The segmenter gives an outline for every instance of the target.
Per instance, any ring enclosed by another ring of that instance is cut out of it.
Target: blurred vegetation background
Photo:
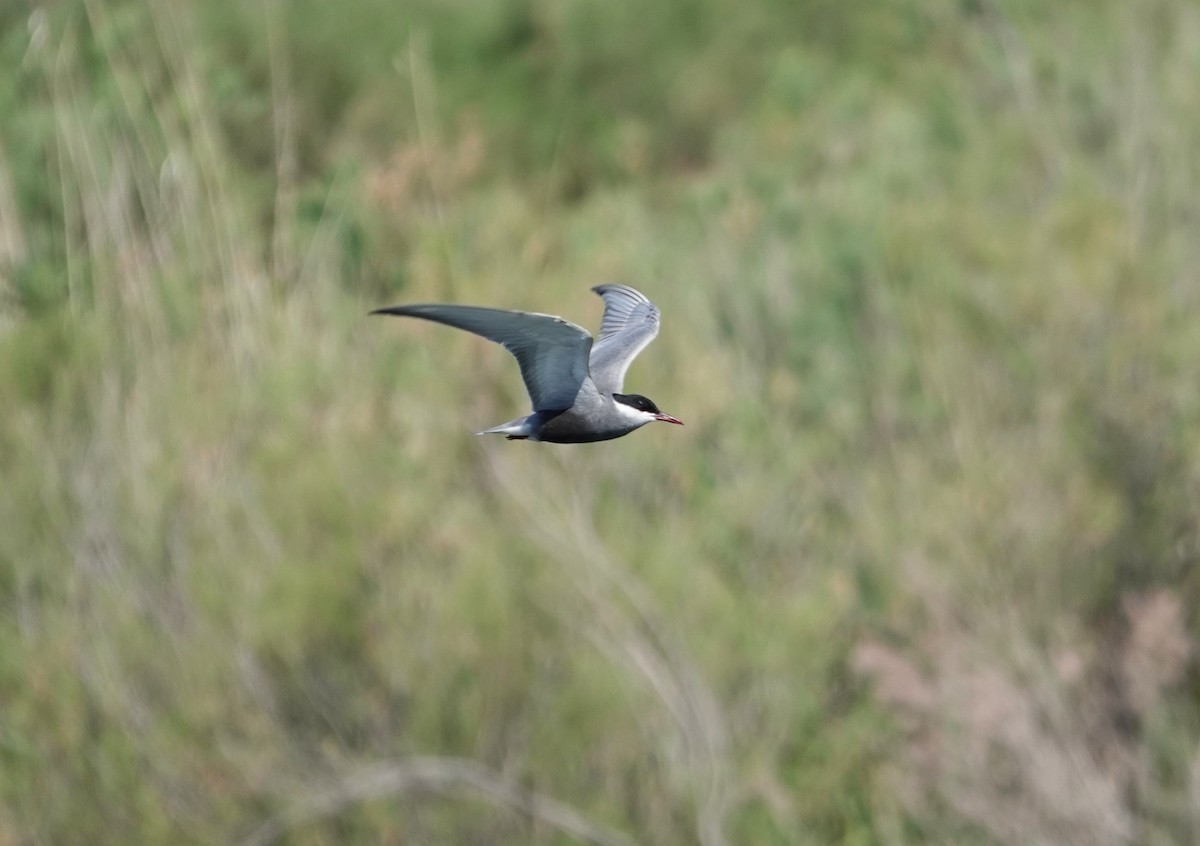
[[[880,3],[560,0],[8,1],[0,19],[0,844],[387,843],[1173,844],[1200,841],[1200,576],[1200,6],[1189,0],[886,0]],[[475,438],[470,433],[526,410],[516,366],[501,349],[440,327],[364,318],[370,308],[402,301],[449,301],[549,311],[595,328],[601,306],[588,287],[616,280],[641,288],[664,309],[663,332],[627,382],[688,423],[573,449]]]

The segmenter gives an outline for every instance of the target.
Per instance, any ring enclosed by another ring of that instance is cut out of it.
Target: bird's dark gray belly
[[[541,424],[536,436],[539,441],[568,444],[573,443],[587,443],[613,439],[627,434],[637,427],[630,427],[622,421],[604,426],[596,426],[594,422],[582,416],[574,408],[559,412],[537,412]]]

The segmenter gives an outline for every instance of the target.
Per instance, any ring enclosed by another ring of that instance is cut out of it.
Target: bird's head
[[[647,397],[636,394],[626,394],[614,393],[613,398],[622,412],[627,416],[642,423],[657,421],[683,425],[682,421],[670,415],[664,413]]]

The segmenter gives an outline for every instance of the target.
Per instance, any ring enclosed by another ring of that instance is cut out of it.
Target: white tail
[[[503,434],[507,436],[511,439],[527,439],[532,436],[533,430],[528,417],[522,417],[476,433],[477,435],[494,434]]]

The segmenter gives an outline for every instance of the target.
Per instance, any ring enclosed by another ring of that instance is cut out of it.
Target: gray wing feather
[[[476,334],[500,344],[516,358],[535,412],[570,408],[588,377],[588,355],[593,339],[584,329],[558,317],[543,314],[469,306],[431,304],[389,307],[371,313],[414,317],[441,323]]]
[[[605,393],[621,392],[626,371],[633,360],[658,334],[660,321],[659,309],[637,290],[624,285],[609,284],[597,286],[591,289],[603,298],[605,307],[599,336],[591,351],[589,366],[592,379],[598,389]]]

